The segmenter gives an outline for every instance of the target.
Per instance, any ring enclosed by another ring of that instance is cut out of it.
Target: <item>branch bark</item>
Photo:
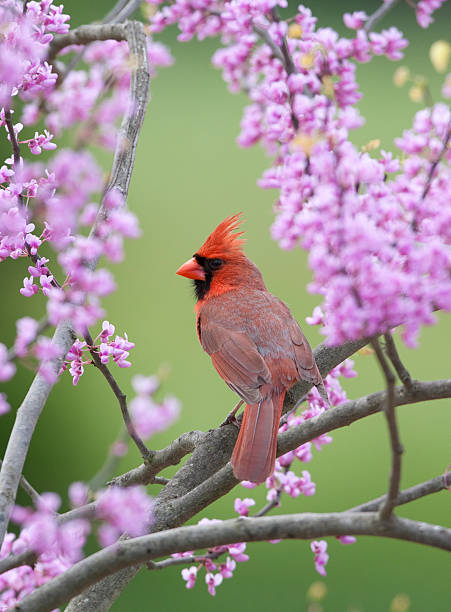
[[[396,504],[396,499],[399,493],[401,474],[401,460],[403,449],[400,439],[395,410],[395,377],[382,350],[378,339],[376,338],[371,343],[375,352],[386,380],[387,389],[386,392],[386,400],[384,404],[384,412],[387,422],[390,440],[392,462],[389,480],[389,484],[388,493],[384,502],[381,507],[380,512],[381,519],[385,520],[389,519]]]
[[[348,513],[312,514],[301,514],[242,519],[232,519],[219,524],[182,527],[162,533],[157,533],[117,543],[81,561],[61,575],[36,590],[17,604],[15,609],[24,612],[51,611],[85,588],[113,572],[177,552],[206,548],[238,542],[265,541],[275,539],[310,539],[342,535],[366,535],[392,538],[424,544],[451,551],[451,529],[407,519],[393,518],[387,522],[380,521],[376,512]]]
[[[61,34],[54,37],[49,47],[49,51],[47,61],[51,63],[59,52],[64,48],[71,45],[85,45],[95,41],[114,40],[121,41],[126,39],[126,34],[124,28],[124,24],[114,23],[104,23],[100,24],[95,24],[83,25],[65,34]]]
[[[370,16],[365,25],[364,30],[367,33],[371,32],[375,27],[380,20],[384,18],[389,11],[392,10],[399,1],[400,0],[385,0],[377,10]]]

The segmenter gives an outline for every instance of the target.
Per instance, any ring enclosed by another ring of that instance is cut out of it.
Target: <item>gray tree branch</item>
[[[275,539],[310,539],[343,535],[363,535],[393,538],[432,546],[445,550],[451,550],[451,529],[416,521],[392,517],[390,521],[381,522],[377,513],[369,512],[349,512],[345,513],[281,515],[282,516],[227,520],[219,524],[182,527],[162,533],[157,533],[117,543],[81,561],[58,577],[40,587],[17,604],[16,609],[22,612],[51,611],[88,586],[93,584],[113,572],[177,552],[208,548],[238,542],[265,541]]]
[[[95,41],[110,40],[115,40],[119,41],[127,39],[123,24],[115,23],[103,23],[101,24],[95,24],[83,25],[65,34],[56,35],[50,44],[47,60],[50,64],[59,52],[64,48],[71,45],[85,45]]]
[[[388,12],[392,10],[399,1],[400,0],[385,0],[377,10],[370,16],[365,25],[364,30],[367,33],[373,31],[378,22],[385,17]]]

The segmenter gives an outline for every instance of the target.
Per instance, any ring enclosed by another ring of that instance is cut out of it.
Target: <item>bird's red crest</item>
[[[239,238],[245,233],[235,231],[240,228],[241,220],[241,212],[232,216],[228,217],[218,225],[216,229],[210,234],[202,246],[197,252],[198,255],[209,258],[219,257],[220,258],[225,256],[235,254],[242,253],[242,246],[246,240]]]

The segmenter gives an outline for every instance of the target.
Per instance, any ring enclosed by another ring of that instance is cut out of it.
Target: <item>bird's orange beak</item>
[[[201,280],[205,281],[205,273],[202,267],[198,263],[194,257],[193,257],[182,265],[175,273],[190,279],[197,280]]]

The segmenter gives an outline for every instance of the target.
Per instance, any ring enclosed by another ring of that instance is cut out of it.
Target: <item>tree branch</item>
[[[391,333],[387,331],[384,335],[386,346],[386,352],[396,371],[401,382],[409,389],[412,385],[412,380],[410,374],[402,362],[398,353],[394,339]]]
[[[123,24],[113,23],[104,23],[102,24],[95,24],[83,25],[65,34],[56,35],[50,43],[47,60],[50,64],[59,52],[64,48],[71,45],[85,45],[95,41],[114,40],[121,41],[126,39],[126,35]]]
[[[401,457],[403,452],[396,420],[395,407],[395,378],[376,337],[371,343],[376,355],[386,380],[387,391],[386,392],[386,400],[384,406],[384,411],[388,426],[390,438],[392,463],[389,482],[389,488],[387,496],[380,510],[381,519],[386,520],[390,518],[392,511],[396,504],[396,499],[399,493],[400,480],[401,476]]]
[[[177,552],[207,548],[238,542],[264,541],[274,539],[310,539],[342,535],[366,535],[399,539],[423,544],[451,551],[451,529],[410,520],[393,517],[390,522],[381,522],[377,514],[368,512],[362,513],[348,512],[344,513],[281,515],[283,516],[227,520],[219,524],[182,527],[161,533],[157,533],[117,543],[81,561],[56,578],[42,586],[16,604],[16,609],[23,612],[50,611],[59,606],[90,585],[113,572]]]
[[[382,4],[369,18],[366,23],[364,27],[364,32],[368,33],[372,31],[380,20],[384,18],[388,12],[392,10],[399,1],[400,0],[385,0]]]
[[[421,200],[424,200],[428,193],[432,184],[434,173],[439,163],[445,154],[446,153],[451,136],[451,121],[448,126],[448,129],[443,142],[442,147],[436,159],[431,164],[426,182],[421,198]]]
[[[231,490],[238,483],[228,462],[237,436],[236,426],[229,425],[205,433],[195,447],[191,456],[156,497],[154,512],[157,520],[151,529],[155,532],[180,526],[198,512]],[[278,455],[283,454],[320,434],[351,423],[358,419],[381,410],[381,402],[385,398],[383,391],[352,402],[348,402],[279,435]],[[125,587],[136,574],[140,567],[128,567],[102,580],[70,602],[65,612],[106,612]],[[323,378],[335,367],[369,342],[368,338],[335,346],[319,345],[313,353]],[[431,383],[415,383],[412,393],[408,394],[404,388],[397,390],[396,399],[399,404],[432,399],[451,397],[451,381],[438,381]],[[152,475],[150,466],[142,465],[112,482],[123,485],[149,482],[146,478]],[[312,386],[304,381],[299,381],[286,393],[283,411],[288,413]]]
[[[142,24],[138,22],[128,22],[120,26],[128,42],[132,61],[129,103],[119,131],[111,175],[107,190],[116,189],[126,198],[133,168],[138,137],[143,122],[149,94],[149,71],[146,41]],[[16,495],[24,463],[35,427],[53,385],[37,373],[22,404],[18,410],[15,422],[8,443],[0,476],[0,546],[3,541]],[[55,374],[59,372],[63,359],[74,341],[74,335],[69,321],[58,324],[52,341],[60,347],[62,357],[50,361],[50,365]],[[106,216],[105,199],[98,214]],[[95,269],[98,259],[88,264],[91,269]]]
[[[149,450],[137,432],[135,428],[128,409],[126,396],[122,391],[113,375],[107,365],[102,363],[99,354],[93,347],[94,342],[88,330],[84,335],[85,340],[89,348],[93,361],[94,365],[98,368],[105,378],[117,399],[120,407],[126,429],[130,437],[134,442],[144,461],[147,462],[152,455],[152,451]]]
[[[23,490],[30,498],[35,508],[41,499],[40,495],[28,481],[24,476],[21,476],[19,482],[20,486]],[[3,463],[0,459],[0,470]]]
[[[182,434],[167,447],[161,450],[154,452],[148,462],[124,474],[113,479],[107,484],[119,486],[129,486],[137,484],[148,484],[155,481],[155,475],[165,468],[171,465],[177,465],[183,457],[192,452],[201,441],[206,434],[200,431],[193,431]]]
[[[451,472],[445,476],[441,475],[436,477],[428,481],[413,486],[400,492],[397,497],[395,505],[398,506],[406,504],[421,498],[444,490],[451,485]],[[375,499],[364,503],[349,510],[353,512],[378,511],[382,504],[386,499],[387,495],[385,495]]]

